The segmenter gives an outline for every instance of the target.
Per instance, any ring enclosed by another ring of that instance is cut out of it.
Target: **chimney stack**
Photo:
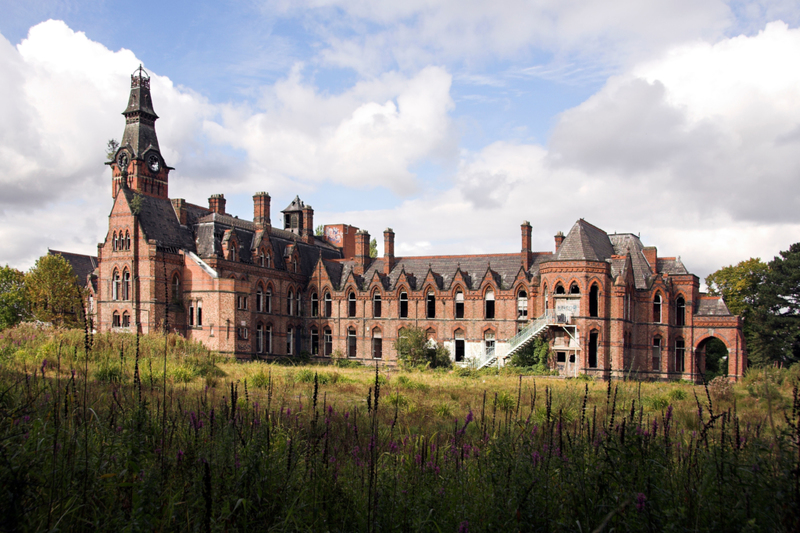
[[[527,272],[530,268],[533,262],[532,245],[532,228],[529,221],[524,221],[521,226],[522,245],[521,252],[521,258],[523,269]]]
[[[565,237],[562,231],[558,231],[556,235],[555,236],[555,251],[557,252]]]
[[[389,275],[395,264],[395,255],[394,251],[395,235],[392,228],[387,228],[384,232],[384,274]]]
[[[304,237],[305,241],[310,244],[314,244],[314,233],[315,229],[313,223],[313,208],[309,205],[305,205],[302,210],[302,217],[301,236]]]
[[[176,215],[181,225],[187,225],[187,212],[185,199],[180,198],[171,199],[171,202]]]
[[[370,234],[365,230],[358,230],[355,235],[355,258],[354,273],[357,275],[363,275],[369,264],[370,260],[369,252],[370,246]]]
[[[258,228],[263,229],[271,224],[270,217],[270,210],[271,198],[267,192],[261,191],[263,192],[258,192],[253,196],[254,208],[254,216],[253,221]]]
[[[212,194],[209,200],[209,209],[216,213],[221,214],[225,214],[225,209],[226,201],[223,194]]]
[[[650,247],[644,247],[642,250],[643,255],[649,264],[652,275],[657,273],[657,248],[653,246]]]

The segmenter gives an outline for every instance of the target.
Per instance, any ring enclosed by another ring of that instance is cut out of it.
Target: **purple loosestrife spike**
[[[645,504],[647,499],[646,496],[642,493],[638,493],[635,500],[636,500],[636,505],[637,511],[642,512],[644,511]]]

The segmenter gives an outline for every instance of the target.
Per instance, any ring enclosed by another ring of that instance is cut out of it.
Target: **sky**
[[[389,226],[396,232],[396,255],[515,253],[521,248],[520,223],[531,221],[534,251],[553,251],[555,234],[582,218],[608,232],[636,233],[662,256],[679,256],[690,271],[702,278],[719,268],[756,256],[767,261],[800,239],[800,6],[796,1],[642,0],[403,0],[274,0],[137,2],[135,11],[127,4],[102,0],[0,1],[0,262],[26,271],[48,248],[95,255],[105,236],[112,202],[111,170],[104,164],[107,140],[122,136],[131,73],[141,64],[150,74],[161,152],[170,167],[170,195],[204,206],[211,194],[224,193],[229,213],[252,220],[252,195],[260,190],[271,193],[273,223],[280,224],[279,212],[298,195],[315,209],[315,224],[347,223],[368,230],[382,248],[381,233]]]

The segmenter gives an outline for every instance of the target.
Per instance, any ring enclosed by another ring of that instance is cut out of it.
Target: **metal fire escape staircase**
[[[508,341],[509,349],[505,357],[511,356],[531,343],[538,337],[545,332],[549,325],[556,323],[556,313],[552,310],[548,310],[544,315],[534,320]],[[487,351],[481,359],[476,362],[476,368],[480,369],[493,364],[498,360],[494,349]]]

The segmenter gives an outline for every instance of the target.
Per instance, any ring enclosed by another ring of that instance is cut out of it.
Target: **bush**
[[[523,368],[531,368],[533,374],[549,374],[549,363],[551,354],[548,340],[542,337],[538,337],[529,345],[512,355],[509,365],[514,367]]]
[[[669,393],[668,395],[671,400],[678,401],[683,400],[687,398],[687,395],[685,391],[681,389],[672,389]]]
[[[395,380],[397,384],[411,390],[415,390],[426,391],[430,389],[430,386],[424,383],[414,381],[403,375],[399,375]]]
[[[406,407],[409,403],[407,397],[397,391],[392,391],[389,395],[387,399],[388,403],[393,406],[400,407]]]
[[[732,383],[724,376],[718,376],[711,381],[708,385],[709,393],[717,400],[732,400],[734,391]]]
[[[427,338],[427,331],[421,328],[403,328],[401,336],[393,343],[401,365],[407,368],[422,367],[447,369],[452,367],[452,362],[449,350],[440,343],[433,345]]]

